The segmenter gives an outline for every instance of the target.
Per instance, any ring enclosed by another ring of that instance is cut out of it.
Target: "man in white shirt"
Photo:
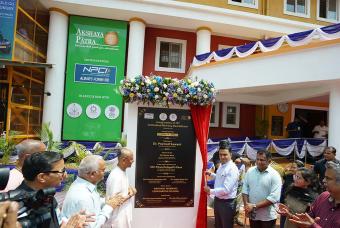
[[[313,130],[312,133],[314,134],[314,138],[327,138],[328,132],[328,127],[326,126],[324,121],[322,120],[321,120],[319,125],[316,125]]]
[[[111,197],[116,194],[122,194],[123,197],[130,198],[136,194],[136,189],[129,185],[129,181],[126,174],[126,169],[130,167],[133,164],[134,160],[133,152],[126,148],[122,148],[118,157],[118,163],[117,167],[112,170],[107,180],[106,185],[106,198]],[[132,199],[130,199],[125,202],[119,207],[114,209],[112,218],[110,222],[111,223],[111,227],[116,228],[131,228],[132,216]]]
[[[236,203],[237,191],[239,176],[239,172],[237,167],[234,163],[231,158],[231,148],[227,146],[224,148],[220,147],[219,152],[219,156],[221,164],[216,173],[216,174],[209,171],[206,172],[207,175],[210,175],[215,178],[214,189],[211,189],[207,186],[204,187],[204,191],[209,195],[215,196],[214,203],[215,227],[220,228],[228,228],[233,227],[235,211],[236,211]]]
[[[95,222],[89,223],[89,227],[94,228],[98,228],[102,226],[109,218],[114,208],[118,207],[125,199],[120,195],[116,195],[111,198],[105,202],[105,199],[100,196],[96,189],[98,183],[103,179],[105,170],[105,162],[100,155],[91,155],[84,158],[81,162],[78,169],[78,175],[77,179],[73,182],[65,197],[63,204],[62,213],[62,217],[69,218],[81,210],[86,210],[87,213],[93,213],[95,218]]]

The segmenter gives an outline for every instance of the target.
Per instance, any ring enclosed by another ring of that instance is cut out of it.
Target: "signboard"
[[[0,59],[3,59],[12,60],[12,56],[14,43],[14,38],[15,24],[16,18],[17,4],[17,0],[1,0],[0,3]]]
[[[189,110],[175,109],[147,108],[138,108],[137,144],[136,161],[136,184],[137,194],[135,198],[135,208],[142,208],[177,207],[194,207],[194,188],[195,166],[196,140],[195,134],[190,112]]]
[[[77,64],[76,64],[75,67],[75,82],[82,82],[87,83],[85,82],[92,83],[103,83],[115,85],[116,83],[116,67],[112,67],[99,65]]]
[[[122,114],[122,107],[123,103],[122,98],[118,90],[120,80],[124,79],[125,58],[126,52],[127,22],[76,16],[70,16],[68,43],[67,64],[65,86],[63,125],[62,140],[112,141],[118,141],[121,136]]]

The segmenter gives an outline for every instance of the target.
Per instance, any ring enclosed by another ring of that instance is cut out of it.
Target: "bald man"
[[[118,157],[118,163],[117,167],[112,170],[107,180],[106,185],[106,197],[109,198],[119,193],[124,197],[129,199],[124,202],[120,207],[114,209],[112,218],[109,222],[112,228],[131,228],[132,216],[132,208],[133,202],[131,198],[136,194],[136,189],[130,186],[128,178],[126,173],[126,169],[131,167],[134,161],[134,156],[132,151],[126,148],[122,148]]]
[[[35,152],[41,152],[46,150],[46,147],[41,141],[29,139],[25,139],[27,140],[24,140],[16,146],[16,150],[18,151],[18,159],[16,165],[16,167],[10,171],[9,179],[6,188],[0,192],[7,192],[15,189],[21,184],[24,179],[23,175],[21,171],[23,164],[25,159]]]

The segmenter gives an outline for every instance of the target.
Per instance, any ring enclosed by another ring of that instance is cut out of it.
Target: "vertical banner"
[[[14,43],[14,34],[16,17],[17,5],[17,0],[0,0],[0,59],[3,59],[12,60],[12,56]]]
[[[119,140],[121,136],[122,112],[123,101],[119,91],[120,80],[124,79],[125,58],[126,52],[127,22],[76,16],[70,16],[69,28],[67,62],[65,86],[63,128],[62,136],[63,140],[113,141]]]
[[[195,168],[196,138],[190,110],[162,108],[138,108],[137,142],[136,169],[136,188],[138,191],[135,197],[135,208],[141,208],[181,207],[194,207],[194,188]]]

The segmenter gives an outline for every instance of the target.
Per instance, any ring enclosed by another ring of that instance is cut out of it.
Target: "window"
[[[240,112],[240,104],[223,103],[223,110],[222,127],[229,128],[239,128]]]
[[[217,102],[213,104],[212,109],[210,121],[210,127],[218,127],[219,125],[219,104],[221,104]]]
[[[44,85],[44,70],[36,68],[30,67],[11,67],[10,69],[11,86],[10,95],[11,99],[8,108],[8,112],[10,123],[9,129],[5,129],[8,131],[16,131],[14,138],[28,138],[37,137],[38,132],[41,128],[42,114],[43,109]]]
[[[182,40],[174,39],[167,38],[157,37],[156,47],[155,64],[155,70],[158,71],[176,72],[181,73],[185,73],[186,51],[186,40]]]
[[[47,46],[48,36],[49,16],[49,12],[42,5],[42,4],[35,0],[20,0],[19,3],[17,14],[16,32],[15,41],[14,58],[15,60],[26,61],[41,62],[45,63],[46,61]]]
[[[232,5],[243,6],[243,7],[258,8],[258,0],[228,0],[228,3]]]
[[[309,4],[310,0],[285,0],[284,13],[288,15],[298,16],[303,17],[310,17],[310,9]]]
[[[339,5],[339,0],[318,0],[318,19],[328,21],[335,22],[339,20],[339,9],[340,3]]]

